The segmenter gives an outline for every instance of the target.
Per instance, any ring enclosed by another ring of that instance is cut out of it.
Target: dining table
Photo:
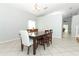
[[[33,38],[33,55],[37,54],[36,53],[37,45],[37,41],[39,37],[42,37],[46,35],[47,34],[43,31],[39,31],[37,32],[33,32],[29,34],[29,36],[32,40]]]

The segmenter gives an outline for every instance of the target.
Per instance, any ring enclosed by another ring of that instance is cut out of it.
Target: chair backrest
[[[22,40],[22,44],[27,45],[28,46],[30,38],[29,40],[29,36],[27,30],[22,30],[21,29],[20,34]]]
[[[53,30],[51,28],[50,31],[51,32],[53,33]]]
[[[52,38],[52,34],[53,30],[51,29],[49,30],[45,30],[45,32],[47,35],[46,36],[50,38]]]
[[[50,33],[50,30],[45,30],[45,33]]]

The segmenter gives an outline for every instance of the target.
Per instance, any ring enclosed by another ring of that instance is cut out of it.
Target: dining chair
[[[31,46],[32,44],[33,46],[33,40],[29,38],[29,36],[27,30],[21,30],[20,32],[21,44],[21,50],[23,51],[24,46],[27,46],[28,48],[27,54],[29,54],[29,50]]]
[[[47,45],[48,47],[50,45],[49,40],[50,42],[50,30],[45,30],[45,34],[46,34],[44,37],[44,41]]]
[[[49,30],[45,30],[45,33],[50,33],[46,36],[49,38],[49,43],[50,41],[52,45],[52,36],[53,30],[51,29]]]
[[[45,45],[43,36],[37,38],[37,48],[38,46],[38,45],[42,45],[45,51]]]

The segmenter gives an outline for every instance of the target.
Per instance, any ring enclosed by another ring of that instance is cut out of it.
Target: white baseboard
[[[15,40],[19,40],[19,38],[15,38],[15,39],[6,40],[1,42],[0,43],[1,44],[13,41]]]
[[[63,39],[61,38],[53,37],[52,39]]]

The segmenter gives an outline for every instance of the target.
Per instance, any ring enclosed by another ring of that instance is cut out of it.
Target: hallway
[[[67,32],[64,32],[63,35],[63,39],[67,39],[65,40],[69,39],[70,41],[71,37],[71,34]]]

